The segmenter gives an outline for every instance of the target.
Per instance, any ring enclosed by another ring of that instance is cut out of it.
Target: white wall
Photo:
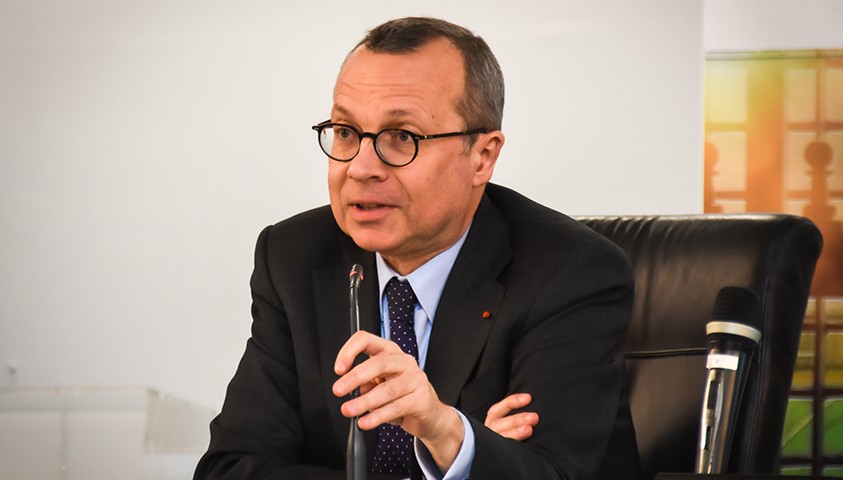
[[[576,1],[572,0],[377,2],[325,0],[318,2],[191,0],[0,0],[0,365],[0,386],[146,385],[211,407],[219,407],[250,330],[248,281],[254,240],[263,226],[326,201],[325,162],[309,126],[328,117],[333,79],[344,54],[369,28],[390,17],[429,13],[462,23],[484,36],[498,55],[507,79],[506,144],[495,179],[568,213],[694,213],[701,209],[702,0]]]
[[[704,46],[706,51],[719,52],[728,51],[823,49],[843,49],[843,1],[837,0],[704,0]]]

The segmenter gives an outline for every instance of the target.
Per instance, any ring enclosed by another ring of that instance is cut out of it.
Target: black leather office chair
[[[730,454],[728,471],[736,473],[776,473],[784,419],[804,314],[813,273],[822,245],[821,233],[809,219],[790,215],[720,214],[683,216],[615,217],[577,217],[580,221],[612,240],[626,252],[634,266],[636,285],[634,308],[625,346],[629,383],[630,404],[645,478],[650,480],[659,472],[693,472],[698,439],[700,413],[706,376],[705,361],[707,348],[705,328],[720,288],[731,285],[754,289],[760,295],[763,321],[763,336],[752,362]]]

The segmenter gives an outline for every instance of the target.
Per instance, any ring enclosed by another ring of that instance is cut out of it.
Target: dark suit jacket
[[[469,416],[476,435],[476,452],[471,471],[471,479],[535,479],[633,478],[638,464],[634,436],[625,397],[621,345],[631,308],[632,276],[627,258],[614,245],[577,222],[503,187],[489,185],[465,242],[449,276],[433,323],[425,371],[441,400]],[[334,358],[349,335],[348,269],[360,262],[366,275],[360,289],[361,328],[380,335],[375,255],[358,248],[336,225],[328,206],[298,215],[264,230],[258,240],[252,282],[252,334],[238,370],[230,384],[221,414],[211,424],[211,446],[197,467],[196,478],[267,479],[342,478],[349,422],[339,411],[343,399],[332,396]],[[490,406],[513,392],[530,392],[534,399],[528,410],[539,412],[540,421],[531,438],[523,443],[505,439],[481,425]],[[376,435],[367,433],[370,464]]]

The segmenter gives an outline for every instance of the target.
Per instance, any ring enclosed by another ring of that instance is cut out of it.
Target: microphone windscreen
[[[717,295],[713,312],[711,317],[713,321],[738,322],[756,329],[760,331],[762,322],[760,302],[758,294],[752,290],[744,287],[728,286],[721,289]]]

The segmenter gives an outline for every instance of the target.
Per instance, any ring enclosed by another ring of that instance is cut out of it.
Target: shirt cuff
[[[448,471],[444,473],[440,472],[428,450],[420,440],[415,439],[414,444],[414,450],[425,479],[430,480],[464,480],[469,478],[471,467],[475,453],[475,436],[473,430],[469,421],[460,411],[456,410],[464,426],[464,438],[456,459]]]

